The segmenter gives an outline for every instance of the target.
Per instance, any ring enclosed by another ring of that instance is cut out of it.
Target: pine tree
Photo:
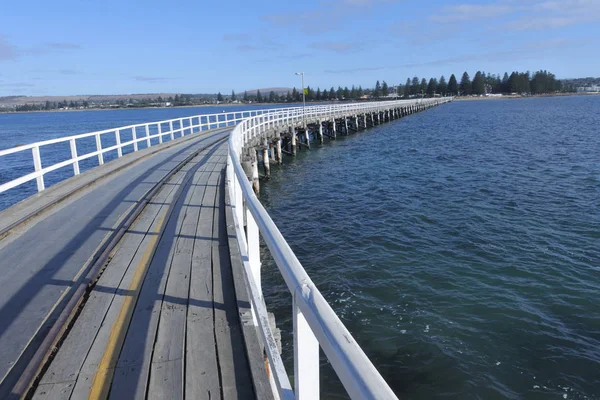
[[[359,85],[359,88],[357,90],[357,97],[361,99],[364,94],[364,92],[361,85]]]
[[[276,96],[274,91],[270,91],[269,96],[268,102],[271,103],[275,103],[276,101]]]
[[[350,92],[347,86],[345,88],[344,86],[343,95],[344,99],[350,99]]]
[[[352,84],[352,88],[350,92],[350,98],[352,99],[356,99],[357,97],[357,91],[355,86],[353,85]]]
[[[329,93],[329,100],[335,100],[337,97],[336,92],[334,88],[335,87],[331,87]]]
[[[415,96],[419,93],[420,87],[419,80],[420,79],[416,76],[412,78],[411,87],[411,94]]]
[[[424,78],[422,78],[419,89],[419,93],[422,97],[426,93],[428,84],[426,79]]]
[[[236,100],[236,95],[233,89],[231,95],[231,100],[232,102]]]
[[[286,98],[286,102],[292,102],[292,96],[289,90],[287,92]]]
[[[434,78],[430,78],[427,88],[427,94],[429,97],[433,97],[436,91],[437,87],[437,80]]]
[[[387,83],[385,82],[387,81],[383,81],[381,89],[381,94],[383,97],[387,97],[389,94],[389,88]]]
[[[447,94],[454,96],[458,94],[458,84],[456,78],[454,74],[452,74],[450,78],[448,83]]]
[[[485,94],[485,82],[484,84],[483,74],[479,71],[477,71],[474,77],[472,84],[472,93],[476,95],[481,95]]]
[[[460,86],[460,91],[462,96],[471,95],[472,91],[472,84],[468,73],[465,71],[462,76]]]
[[[248,95],[246,90],[244,93],[243,100],[244,102],[248,102]]]
[[[256,99],[256,100],[258,103],[262,103],[263,102],[263,98],[260,92],[260,90],[257,90]]]
[[[339,86],[336,93],[338,100],[342,100],[343,98],[343,89]]]
[[[445,96],[448,88],[448,86],[444,76],[442,75],[440,78],[437,88],[437,92],[442,96]]]
[[[410,78],[407,78],[406,85],[405,83],[404,90],[404,96],[405,98],[409,98],[411,94],[411,82]]]
[[[322,99],[320,88],[318,86],[318,88],[315,95],[315,100],[317,101],[321,101]]]
[[[374,98],[378,98],[381,97],[381,85],[379,81],[380,80],[377,80],[374,91],[373,92],[373,96]]]
[[[217,101],[221,102],[223,101],[223,97],[221,93],[219,92],[217,96]],[[178,97],[177,95],[176,97]]]

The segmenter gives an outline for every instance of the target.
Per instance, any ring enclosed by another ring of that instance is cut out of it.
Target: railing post
[[[193,119],[191,116],[189,119],[190,134],[193,134],[194,133],[193,124]]]
[[[146,136],[147,148],[151,147],[151,141],[150,137],[149,124],[146,124],[145,127]]]
[[[32,152],[35,172],[39,172],[42,170],[41,159],[40,155],[39,146],[36,146],[32,148]],[[38,192],[42,192],[45,188],[43,175],[40,174],[40,175],[36,177],[37,188]]]
[[[293,303],[294,368],[295,390],[295,395],[297,400],[314,400],[319,399],[319,344],[317,339],[312,331],[298,305],[298,296],[303,296],[300,292],[303,288],[297,288],[294,294]]]
[[[136,126],[132,127],[132,132],[133,144],[134,152],[137,152],[138,150],[138,146],[137,137]]]
[[[173,125],[173,121],[171,121],[173,120],[169,121],[170,133],[170,140],[173,141],[174,139]]]
[[[183,118],[179,120],[180,124],[181,132],[181,137],[185,136],[184,135],[184,131]]]
[[[95,136],[96,144],[96,148],[98,152],[98,156],[97,154],[99,165],[103,165],[104,161],[103,162],[102,146],[101,141],[100,134],[96,134]]]
[[[161,144],[163,143],[162,132],[162,125],[163,124],[159,123],[156,125],[158,126],[158,130],[159,144]]]
[[[74,161],[73,165],[74,175],[79,175],[80,173],[79,162],[77,159],[78,155],[77,154],[76,143],[75,139],[71,139],[70,142],[71,157]]]
[[[120,129],[118,129],[115,131],[115,135],[117,148],[118,157],[122,157],[122,152],[120,136]]]
[[[253,279],[259,292],[259,295],[262,301],[263,296],[261,281],[261,268],[260,257],[259,234],[259,230],[255,220],[248,208],[245,208],[246,216],[246,235],[247,243],[248,259]],[[256,326],[258,324],[256,312],[252,306],[253,321]],[[241,187],[239,191],[241,196]]]

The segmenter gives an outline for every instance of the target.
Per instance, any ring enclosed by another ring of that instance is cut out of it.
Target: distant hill
[[[123,101],[133,100],[154,99],[161,97],[165,99],[169,97],[174,97],[176,93],[156,93],[154,94],[138,94],[116,95],[86,95],[64,96],[8,96],[0,97],[0,107],[7,107],[26,104],[43,104],[47,102],[59,102],[63,101],[70,102],[81,102],[86,101],[90,103],[97,103]]]
[[[283,87],[276,87],[272,88],[266,88],[254,89],[248,90],[246,91],[248,95],[256,95],[257,91],[260,90],[261,94],[268,94],[272,91],[277,94],[279,95],[283,94],[287,94],[288,91],[292,92],[293,88]],[[243,91],[239,93],[243,93]]]

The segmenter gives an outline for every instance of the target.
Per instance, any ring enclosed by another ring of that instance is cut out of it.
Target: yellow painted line
[[[119,314],[111,329],[108,341],[102,358],[95,372],[90,392],[88,398],[96,400],[103,400],[107,398],[109,393],[116,366],[126,335],[141,288],[143,281],[152,258],[164,224],[166,212],[160,218],[152,233],[149,243],[136,267],[133,277],[128,289],[128,293],[132,293],[124,298]]]

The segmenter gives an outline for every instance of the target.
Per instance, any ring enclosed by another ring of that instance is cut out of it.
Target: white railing
[[[297,124],[303,120],[324,119],[381,111],[401,107],[414,107],[418,105],[434,105],[451,100],[442,98],[417,101],[396,101],[319,106],[307,107],[305,114],[298,108],[280,110],[276,112],[245,118],[232,132],[229,139],[227,174],[230,201],[232,205],[236,232],[246,278],[249,286],[254,321],[259,327],[272,371],[271,378],[275,396],[286,399],[314,400],[319,398],[319,347],[321,347],[349,395],[354,399],[396,399],[395,395],[316,287],[265,209],[255,195],[251,185],[241,165],[240,155],[245,144],[270,128]],[[293,391],[271,332],[261,287],[259,240],[261,236],[266,244],[293,297],[294,378],[295,383]]]
[[[80,175],[80,161],[97,157],[98,166],[104,164],[106,152],[117,152],[117,158],[122,157],[124,153],[134,152],[146,148],[187,135],[211,129],[222,128],[235,125],[248,117],[279,111],[283,109],[237,111],[227,113],[207,114],[148,123],[137,124],[83,134],[42,141],[3,150],[0,150],[0,164],[5,156],[27,152],[31,151],[31,159],[33,166],[33,172],[27,173],[7,182],[0,184],[0,193],[21,185],[32,180],[36,180],[38,192],[45,190],[44,175],[64,167],[72,166],[74,175]],[[68,143],[70,150],[70,158],[48,165],[43,158],[40,150],[61,143]],[[95,145],[82,146],[82,141],[87,138],[89,142],[95,138]],[[83,152],[83,147],[87,147],[91,151]]]

